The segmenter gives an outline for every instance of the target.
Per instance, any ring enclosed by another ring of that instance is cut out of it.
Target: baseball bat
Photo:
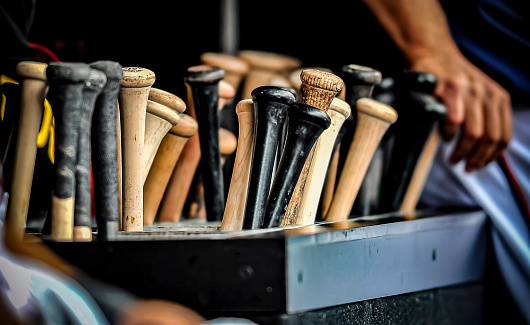
[[[306,225],[314,223],[327,171],[337,135],[345,119],[350,115],[351,111],[349,104],[337,98],[334,98],[329,108],[328,113],[331,119],[331,126],[323,132],[315,145],[315,149],[312,162],[309,171],[305,189],[301,200],[298,213],[292,225]],[[281,224],[284,226],[289,224]]]
[[[321,110],[326,113],[332,101],[335,97],[337,93],[341,91],[344,85],[342,79],[332,73],[316,69],[306,69],[299,75],[302,82],[301,89],[302,96],[301,98],[302,102],[313,106]],[[288,207],[284,217],[287,219],[281,222],[284,224],[293,224],[298,216],[298,212],[306,184],[310,166],[311,165],[315,149],[312,148],[306,160],[302,171],[298,179]]]
[[[382,177],[380,207],[381,212],[402,210],[408,212],[414,210],[432,161],[438,142],[438,133],[437,128],[438,122],[446,116],[446,108],[432,96],[437,82],[434,76],[426,73],[414,71],[409,71],[396,78],[394,106],[400,115],[400,120],[389,130],[393,139],[393,144],[388,169]]]
[[[148,99],[147,102],[145,124],[144,144],[143,148],[142,185],[143,186],[148,174],[160,143],[164,137],[173,126],[178,124],[180,120],[179,113],[168,106],[152,101]]]
[[[356,107],[357,109],[357,124],[354,138],[350,146],[348,154],[332,201],[325,219],[327,221],[342,221],[347,219],[351,210],[356,196],[372,157],[381,139],[388,128],[392,124],[397,120],[397,113],[393,108],[369,98],[362,98],[357,101]]]
[[[18,75],[22,78],[21,85],[21,99],[20,114],[17,144],[15,151],[14,165],[10,195],[10,200],[7,212],[7,234],[14,236],[21,240],[24,238],[26,221],[29,207],[29,203],[37,150],[37,137],[43,112],[43,107],[45,98],[48,88],[46,73],[47,64],[42,63],[25,61],[17,64],[16,70]]]
[[[224,70],[218,67],[201,65],[188,68],[185,74],[185,81],[188,87],[191,89],[197,121],[199,126],[199,140],[201,156],[200,169],[202,179],[206,185],[204,188],[204,193],[207,217],[208,221],[217,221],[222,219],[224,208],[224,187],[220,157],[219,144],[219,114],[218,110],[219,92],[218,85],[220,80],[224,79]]]
[[[158,149],[144,186],[144,225],[150,225],[154,222],[156,215],[172,173],[183,149],[186,143],[190,137],[197,133],[198,127],[197,122],[187,114],[181,114],[179,123],[171,128],[168,133],[163,139]],[[160,222],[171,222],[174,220],[166,220],[158,218]]]
[[[92,206],[91,195],[91,155],[90,150],[92,118],[97,98],[103,89],[107,81],[105,73],[96,69],[91,69],[89,76],[83,88],[83,95],[80,107],[78,130],[78,142],[76,165],[76,183],[75,198],[74,221],[74,228],[73,241],[92,241],[92,217],[91,210]]]
[[[118,136],[117,132],[118,110],[117,106],[120,83],[123,76],[122,66],[118,62],[108,61],[97,61],[90,64],[91,69],[96,69],[105,73],[107,81],[101,93],[97,98],[94,110],[91,129],[92,161],[94,185],[95,216],[97,224],[97,240],[106,240],[118,233],[120,215],[119,211],[118,168]]]
[[[249,185],[252,157],[254,149],[255,125],[254,105],[251,99],[247,99],[239,102],[236,108],[236,112],[239,122],[239,132],[235,160],[226,204],[221,227],[221,230],[241,230],[243,226]]]
[[[331,118],[322,110],[307,104],[301,103],[293,103],[290,109],[288,120],[288,131],[284,150],[268,197],[265,213],[263,227],[268,228],[279,226],[283,219],[295,187],[311,150],[321,133],[331,125]]]
[[[122,157],[122,226],[124,231],[143,231],[143,183],[144,177],[143,172],[144,158],[143,151],[144,143],[147,102],[150,89],[155,80],[155,74],[148,69],[135,67],[125,67],[123,73],[119,94],[119,101],[122,142],[121,140]]]
[[[256,130],[253,157],[247,198],[246,209],[243,226],[244,229],[259,229],[263,224],[266,204],[272,180],[274,163],[282,130],[290,107],[296,100],[295,95],[289,90],[282,88],[271,86],[261,86],[254,89],[251,94],[254,105]]]
[[[276,53],[261,51],[246,50],[239,52],[239,57],[247,62],[250,67],[243,85],[241,99],[246,99],[251,98],[251,94],[254,89],[260,86],[272,85],[270,81],[280,75],[287,78],[289,73],[293,70],[301,66],[301,62],[299,59],[286,55]]]
[[[371,97],[375,85],[381,80],[382,76],[380,71],[364,66],[353,64],[342,66],[340,74],[345,83],[345,101],[351,106],[351,114],[344,122],[337,136],[333,152],[333,156],[338,158],[331,158],[337,162],[332,164],[328,172],[329,177],[326,183],[326,187],[324,191],[328,199],[323,201],[322,212],[325,217],[334,193],[338,177],[340,177],[350,146],[354,136],[357,122],[357,117],[356,104],[357,100],[364,97],[367,98]]]
[[[49,91],[48,98],[54,111],[55,125],[55,148],[54,171],[55,178],[53,188],[51,238],[57,241],[73,241],[73,226],[76,185],[76,166],[81,103],[83,98],[83,89],[89,77],[91,69],[86,63],[73,63],[51,62],[46,70],[46,75],[49,81]]]

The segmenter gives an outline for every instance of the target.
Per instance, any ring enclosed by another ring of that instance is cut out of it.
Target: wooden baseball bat
[[[161,203],[158,217],[161,222],[178,222],[181,216],[199,163],[201,158],[199,135],[197,132],[188,139],[183,149],[171,176]],[[197,118],[191,87],[186,84],[187,94],[187,112],[189,116],[196,120]]]
[[[185,75],[185,81],[191,90],[192,95],[199,128],[199,139],[201,155],[201,173],[202,179],[206,185],[204,188],[204,192],[207,216],[208,221],[214,221],[222,219],[224,208],[224,186],[222,174],[222,168],[220,160],[219,141],[219,114],[218,110],[219,92],[218,87],[219,81],[224,78],[224,70],[218,67],[200,65],[188,68]]]
[[[324,201],[322,206],[323,216],[327,214],[336,185],[336,181],[341,174],[344,163],[354,136],[357,122],[357,118],[356,103],[358,99],[371,97],[375,85],[381,80],[382,76],[380,71],[361,65],[350,64],[342,67],[340,74],[345,83],[344,91],[345,97],[345,101],[351,106],[351,114],[344,122],[337,136],[333,152],[333,156],[339,157],[331,159],[337,161],[329,167],[328,173],[329,178],[326,184],[325,192],[328,199]]]
[[[22,78],[21,85],[21,102],[17,146],[15,150],[14,167],[11,185],[10,196],[10,200],[7,212],[7,230],[6,235],[13,236],[20,240],[24,238],[27,217],[37,150],[37,137],[43,112],[43,107],[45,98],[48,88],[46,73],[47,64],[29,61],[18,63],[16,69],[18,75]]]
[[[118,145],[118,109],[117,105],[119,88],[123,73],[122,67],[119,63],[111,61],[98,61],[90,64],[90,68],[99,70],[106,74],[107,82],[97,99],[93,115],[91,132],[92,156],[92,165],[94,184],[95,217],[97,224],[97,239],[102,241],[107,240],[116,235],[119,230],[119,221],[120,217],[119,206]]]
[[[159,207],[173,171],[183,149],[189,138],[197,133],[198,127],[197,122],[187,114],[181,114],[179,123],[171,128],[162,141],[158,149],[144,186],[144,225],[151,225],[154,221]],[[161,219],[160,222],[172,222],[172,220],[167,220]]]
[[[331,119],[325,112],[313,106],[301,103],[294,103],[290,109],[288,121],[288,131],[284,151],[269,194],[264,219],[263,228],[269,228],[279,226],[283,218],[296,185],[296,180],[299,178],[309,154],[311,150],[321,133],[331,125]]]
[[[387,128],[397,120],[397,112],[391,107],[368,98],[362,98],[357,101],[357,123],[355,135],[350,147],[343,169],[341,176],[330,207],[325,219],[327,221],[342,221],[348,218],[358,191],[370,162],[372,156]]]
[[[266,204],[272,180],[274,163],[282,130],[290,107],[296,100],[295,95],[289,90],[282,88],[271,86],[260,86],[252,91],[252,100],[254,104],[256,123],[256,132],[249,187],[248,191],[246,209],[243,226],[244,229],[259,229],[263,224]]]
[[[51,236],[54,241],[73,241],[73,234],[74,204],[76,188],[76,167],[80,112],[80,108],[83,96],[83,89],[89,77],[91,69],[86,63],[69,63],[53,62],[46,68],[46,74],[50,84],[48,98],[54,111],[55,125],[55,148],[54,171],[55,176],[52,201],[52,223]]]
[[[226,204],[221,227],[221,230],[241,230],[243,226],[250,178],[250,173],[252,162],[252,157],[254,149],[255,129],[254,105],[251,99],[247,99],[239,102],[236,107],[236,111],[239,122],[239,133],[235,161]]]
[[[147,104],[146,111],[144,144],[142,153],[143,159],[142,174],[143,172],[142,185],[143,185],[146,179],[159,146],[162,140],[173,126],[178,124],[180,120],[179,113],[171,108],[148,99]]]
[[[147,103],[149,92],[152,85],[155,81],[155,74],[148,69],[135,67],[127,67],[123,69],[123,77],[121,83],[119,94],[120,117],[122,141],[121,140],[122,158],[122,226],[124,231],[143,231],[143,203],[144,157],[143,153],[145,134],[145,127]]]
[[[107,81],[105,73],[96,69],[91,69],[89,76],[83,88],[83,95],[80,107],[78,130],[78,142],[76,165],[76,185],[75,198],[74,221],[74,228],[73,241],[92,241],[92,213],[91,186],[91,167],[90,150],[92,118],[97,98],[103,89]]]
[[[321,110],[326,113],[332,101],[338,92],[342,90],[344,84],[342,79],[332,73],[315,69],[308,69],[303,71],[300,76],[302,82],[301,89],[302,96],[301,98],[302,102],[313,106]],[[286,220],[281,222],[284,224],[294,224],[297,217],[300,205],[305,188],[310,167],[312,162],[315,149],[312,148],[306,160],[302,171],[298,180],[284,217]]]
[[[282,224],[282,226],[291,225],[306,225],[314,223],[327,171],[337,135],[345,119],[350,115],[351,111],[349,104],[337,98],[334,98],[329,108],[328,113],[331,119],[331,126],[323,132],[315,144],[314,151],[313,160],[310,167],[306,183],[297,216],[292,224]]]
[[[388,170],[383,176],[381,187],[380,212],[401,210],[407,212],[414,210],[438,145],[438,137],[437,124],[446,116],[446,108],[432,96],[437,82],[434,76],[423,72],[409,71],[396,79],[394,106],[400,115],[400,119],[389,131],[393,139],[393,143]]]
[[[239,52],[239,57],[244,60],[249,64],[250,68],[245,79],[241,97],[245,99],[251,98],[251,92],[256,88],[260,86],[272,85],[271,81],[279,75],[287,78],[289,73],[293,70],[301,66],[301,61],[298,59],[290,56],[277,53],[258,51],[247,50]]]
[[[237,91],[243,79],[249,71],[249,64],[244,60],[236,56],[228,54],[222,53],[209,52],[201,53],[200,59],[201,63],[205,65],[217,66],[221,68],[225,71],[225,75],[224,80],[227,82]]]

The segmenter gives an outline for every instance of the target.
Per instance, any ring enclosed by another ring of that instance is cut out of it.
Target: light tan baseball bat
[[[10,197],[7,214],[7,234],[15,236],[20,240],[24,238],[25,230],[25,226],[29,205],[37,148],[37,137],[43,112],[43,106],[48,86],[45,72],[48,64],[27,61],[18,63],[16,69],[18,75],[22,78],[21,85],[21,100],[20,115],[17,144],[14,161],[14,167]]]
[[[352,142],[332,201],[328,212],[324,219],[327,221],[340,221],[348,219],[349,215],[363,179],[373,155],[381,139],[388,128],[392,124],[397,120],[397,112],[391,107],[369,98],[361,98],[357,102],[358,121],[354,137]]]
[[[239,133],[236,154],[232,176],[221,228],[221,230],[241,230],[243,225],[244,216],[246,205],[250,171],[251,166],[254,143],[255,124],[254,109],[253,103],[251,99],[247,99],[239,102],[235,109],[238,116],[239,124]]]
[[[327,171],[337,135],[344,121],[351,113],[351,109],[349,104],[337,98],[334,98],[328,110],[328,114],[331,119],[331,126],[321,134],[314,147],[314,151],[313,160],[310,166],[305,187],[300,204],[297,216],[293,221],[293,225],[308,225],[314,223]]]
[[[162,140],[173,126],[178,124],[180,120],[178,112],[166,106],[147,99],[145,127],[144,145],[142,154],[143,156],[143,172],[142,186],[147,177],[158,148]]]
[[[337,93],[341,91],[344,85],[342,79],[332,73],[316,69],[308,69],[303,71],[300,76],[302,83],[301,87],[302,103],[310,105],[326,112]],[[314,146],[307,158],[302,171],[296,185],[282,222],[282,225],[288,225],[295,224],[303,194],[306,186],[307,179],[315,150]]]
[[[433,128],[429,137],[418,160],[411,179],[401,205],[400,211],[406,213],[411,213],[415,211],[418,202],[427,177],[433,163],[436,152],[441,141],[438,126]]]
[[[158,149],[144,186],[144,225],[150,225],[155,221],[156,214],[173,171],[180,155],[185,145],[189,138],[197,133],[198,127],[197,122],[192,118],[185,114],[181,114],[179,123],[171,128],[167,135],[163,139]],[[161,222],[165,222],[165,220],[158,220]]]
[[[298,59],[287,55],[276,53],[260,51],[245,50],[239,52],[239,57],[247,62],[250,67],[245,80],[242,91],[241,99],[246,99],[251,98],[251,91],[257,87],[268,85],[274,85],[271,81],[280,76],[287,78],[291,71],[300,67],[302,62]]]
[[[143,192],[144,170],[144,157],[143,153],[145,137],[145,127],[147,103],[149,92],[152,85],[155,81],[155,74],[151,71],[144,68],[129,67],[123,68],[124,74],[121,84],[119,95],[120,115],[122,142],[121,140],[122,158],[122,226],[124,231],[143,231]]]
[[[329,166],[328,167],[322,197],[322,214],[324,217],[327,213],[331,204],[333,197],[337,175],[338,170],[339,158],[340,142],[336,149],[334,154],[332,154],[332,158]]]

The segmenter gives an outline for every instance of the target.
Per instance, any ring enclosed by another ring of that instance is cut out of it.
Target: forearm
[[[458,49],[451,36],[450,32],[443,9],[437,0],[363,0],[386,31],[397,47],[401,50],[405,57],[412,65],[419,59],[443,52],[454,53],[459,53]]]

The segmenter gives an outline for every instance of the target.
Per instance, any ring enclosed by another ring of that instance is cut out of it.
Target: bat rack
[[[324,222],[313,225],[272,229],[240,231],[221,231],[218,224],[188,225],[162,224],[146,227],[144,232],[120,232],[112,241],[72,242],[53,242],[44,237],[45,243],[65,259],[96,278],[122,287],[142,297],[167,299],[181,303],[207,315],[244,315],[252,318],[275,315],[276,319],[283,319],[285,324],[299,324],[291,319],[316,311],[355,305],[365,301],[409,296],[431,290],[481,282],[484,276],[486,261],[486,214],[481,210],[418,210],[414,216],[396,213],[359,217],[340,222]]]

